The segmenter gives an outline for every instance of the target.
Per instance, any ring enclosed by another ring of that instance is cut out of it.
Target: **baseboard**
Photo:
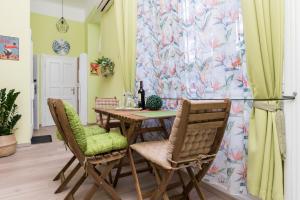
[[[259,199],[250,195],[232,195],[228,193],[222,188],[215,185],[210,184],[202,181],[200,184],[201,184],[201,188],[202,187],[206,190],[212,193],[218,197],[219,197],[224,200],[259,200]]]
[[[202,188],[203,188],[211,193],[212,193],[216,196],[221,198],[219,199],[226,200],[239,200],[239,199],[227,193],[220,188],[212,185],[208,183],[202,181],[200,184]]]
[[[21,144],[17,144],[17,148],[19,148],[30,147],[31,145],[31,143],[23,143]]]

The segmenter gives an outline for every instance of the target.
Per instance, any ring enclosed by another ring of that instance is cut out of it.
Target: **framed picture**
[[[95,63],[90,63],[90,74],[95,75],[99,75],[100,67],[99,69],[99,64]]]
[[[0,35],[0,59],[10,60],[14,60],[18,61],[19,59],[19,38],[7,36],[4,36]]]

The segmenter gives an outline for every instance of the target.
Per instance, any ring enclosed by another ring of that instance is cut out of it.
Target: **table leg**
[[[162,131],[164,135],[164,139],[168,139],[169,137],[169,135],[167,129],[165,125],[164,119],[159,119],[161,127],[162,127],[163,131]]]
[[[129,128],[127,131],[126,129],[124,120],[120,120],[121,125],[121,129],[123,133],[127,137],[128,145],[129,145],[133,142],[131,142],[133,139],[135,135],[134,133],[135,131],[135,127],[136,129],[137,123],[135,122],[131,123]],[[116,187],[122,170],[123,164],[125,157],[120,161],[118,168],[117,169],[117,170],[113,184],[114,187]],[[128,147],[129,149],[129,146]]]
[[[105,127],[106,131],[109,132],[110,130],[110,117],[111,119],[110,115],[107,115],[107,117]]]
[[[120,127],[122,134],[126,136],[127,138],[127,130],[125,124],[126,123],[122,120],[120,120],[120,123],[121,127]]]

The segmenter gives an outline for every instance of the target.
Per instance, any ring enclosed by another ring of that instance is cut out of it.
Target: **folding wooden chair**
[[[63,191],[63,190],[74,176],[79,170],[81,166],[80,167],[80,163],[79,163],[72,169],[70,173],[66,176],[65,173],[72,164],[76,159],[76,158],[73,152],[72,151],[73,155],[71,158],[59,172],[55,177],[53,180],[54,181],[61,180],[61,182],[60,186],[56,189],[55,193],[58,193]],[[69,145],[65,142],[66,140],[66,135],[65,137],[63,130],[62,132],[62,128],[59,123],[57,117],[55,113],[54,107],[54,103],[53,99],[48,99],[48,104],[50,112],[57,128],[57,129],[61,135],[66,146]],[[71,150],[70,147],[69,149]]]
[[[111,119],[101,113],[96,113],[96,119],[97,123],[100,127],[104,128],[108,131],[112,128],[120,128],[121,125],[119,120],[115,119]],[[95,108],[110,109],[111,109],[115,108],[119,106],[119,101],[116,97],[112,98],[102,98],[96,97],[95,100]]]
[[[176,198],[180,198],[189,199],[188,195],[194,186],[200,199],[205,200],[204,196],[200,189],[199,183],[211,165],[219,148],[224,134],[228,119],[231,104],[230,100],[210,102],[193,101],[183,100],[182,104],[178,112],[172,128],[171,134],[169,140],[159,141],[154,141],[134,144],[130,146],[129,154],[130,162],[136,186],[138,200],[150,197],[151,200],[156,200],[161,198],[168,199],[167,189],[172,188],[176,188],[177,184],[169,184],[174,173],[178,174],[180,181],[180,185],[182,188],[182,193],[177,195]],[[151,163],[156,179],[158,186],[153,192],[142,193],[136,171],[132,154],[132,150],[138,153]],[[183,180],[183,172],[186,171],[190,179],[187,185]],[[197,176],[193,173],[198,170]]]
[[[126,154],[127,149],[124,149],[107,153],[95,155],[90,157],[84,155],[84,154],[80,149],[75,139],[67,116],[64,108],[63,101],[59,100],[50,99],[48,102],[52,104],[53,112],[61,129],[61,133],[66,137],[66,141],[67,145],[74,154],[76,158],[79,162],[81,166],[85,169],[85,173],[84,173],[64,199],[72,199],[74,194],[87,177],[88,175],[93,178],[95,182],[91,188],[86,195],[84,199],[91,199],[94,194],[98,188],[102,188],[112,199],[117,200],[121,199],[117,193],[107,180],[107,176],[115,165],[119,163],[120,159],[122,159]],[[100,172],[96,167],[100,165],[102,167]]]

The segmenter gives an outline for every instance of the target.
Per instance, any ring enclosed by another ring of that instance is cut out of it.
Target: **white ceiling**
[[[76,8],[85,8],[87,5],[91,0],[64,0],[64,5],[66,6],[70,6]],[[49,2],[61,5],[61,2],[63,1],[59,0],[38,0],[41,1]]]
[[[97,5],[100,0],[64,0],[64,17],[71,20],[79,21],[83,22],[93,8],[93,7]],[[31,12],[33,12],[50,16],[59,17],[61,17],[61,0],[31,0]]]

